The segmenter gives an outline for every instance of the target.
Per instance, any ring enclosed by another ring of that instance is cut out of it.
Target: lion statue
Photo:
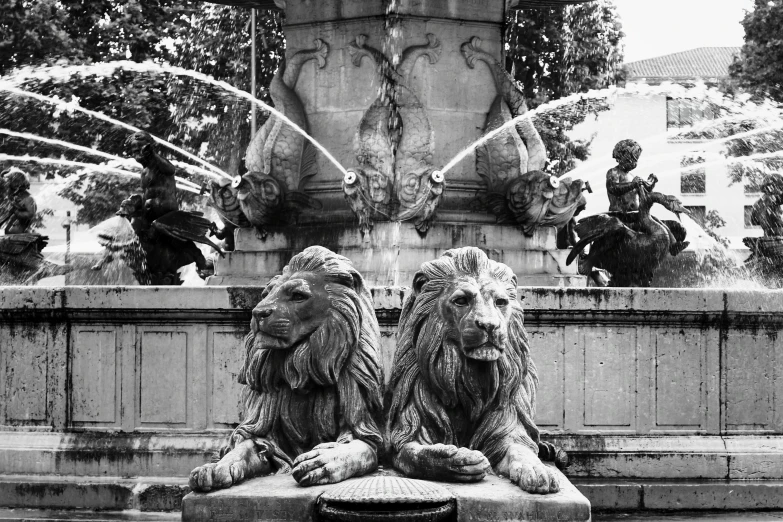
[[[447,251],[438,259],[424,264],[414,278],[412,292],[403,306],[397,337],[397,346],[390,385],[393,395],[388,424],[389,441],[394,466],[409,477],[434,480],[466,482],[481,481],[492,468],[529,493],[556,493],[560,488],[556,473],[539,460],[539,433],[534,421],[535,395],[538,381],[523,323],[523,310],[517,300],[517,279],[508,266],[491,260],[478,248],[467,247]]]
[[[370,294],[361,276],[347,259],[319,246],[313,246],[294,256],[281,275],[272,279],[252,313],[251,330],[245,340],[245,359],[238,380],[243,385],[244,419],[234,431],[218,462],[206,464],[193,470],[189,480],[191,489],[204,492],[230,486],[248,478],[273,473],[290,473],[301,486],[334,483],[374,471],[377,467],[378,451],[382,446],[381,424],[383,375],[379,355],[380,334]]]

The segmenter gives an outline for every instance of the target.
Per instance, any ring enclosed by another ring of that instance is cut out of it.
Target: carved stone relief
[[[343,187],[347,200],[359,218],[362,229],[366,232],[371,228],[373,219],[412,221],[419,232],[424,235],[429,228],[444,188],[444,178],[433,168],[434,136],[426,109],[411,87],[411,75],[419,58],[427,57],[432,65],[438,61],[441,51],[440,43],[434,35],[427,34],[428,44],[409,46],[403,53],[399,64],[395,66],[381,51],[366,45],[367,37],[361,34],[349,48],[354,66],[360,66],[364,57],[370,58],[376,65],[381,83],[380,94],[363,116],[356,138],[356,156],[358,167],[344,179]]]

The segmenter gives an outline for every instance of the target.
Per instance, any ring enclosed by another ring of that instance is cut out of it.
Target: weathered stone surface
[[[189,491],[186,480],[179,477],[164,479],[124,479],[117,477],[80,477],[64,476],[0,475],[0,508],[24,508],[113,510],[136,509],[142,511],[159,511],[180,510],[181,500]]]
[[[220,520],[244,521],[257,520],[274,520],[279,522],[311,520],[317,509],[318,498],[323,492],[333,490],[341,485],[315,486],[304,488],[297,485],[291,476],[277,475],[252,480],[225,490],[204,494],[190,493],[183,501],[183,522],[210,522]],[[457,503],[457,519],[461,521],[590,521],[590,502],[561,475],[563,490],[559,493],[551,495],[534,495],[526,493],[503,478],[492,476],[477,484],[455,484],[439,483],[453,494]]]
[[[544,285],[569,287],[586,285],[585,279],[577,274],[577,265],[566,266],[567,251],[557,249],[555,229],[550,227],[539,229],[528,239],[516,227],[484,224],[450,223],[434,223],[426,237],[422,237],[410,223],[396,223],[380,222],[365,238],[358,228],[352,225],[305,225],[292,230],[272,230],[265,240],[260,239],[253,229],[241,229],[236,232],[237,250],[216,261],[215,277],[208,284],[263,284],[279,273],[291,257],[308,246],[319,244],[349,258],[370,284],[383,286],[408,284],[423,263],[437,257],[445,250],[470,244],[487,251],[492,258],[510,266],[520,279],[520,286]]]

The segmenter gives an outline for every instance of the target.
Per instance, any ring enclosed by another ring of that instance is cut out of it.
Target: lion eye
[[[497,300],[496,298],[495,305],[498,307],[504,307],[508,305],[509,303],[508,299],[502,298],[498,298]]]
[[[301,292],[293,292],[291,296],[291,300],[295,302],[302,302],[308,299],[307,295]]]
[[[452,301],[454,305],[461,306],[467,306],[469,303],[469,299],[465,296],[461,296],[456,298]]]

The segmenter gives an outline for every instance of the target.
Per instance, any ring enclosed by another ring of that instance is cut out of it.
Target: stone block
[[[644,484],[644,508],[652,510],[695,510],[699,509],[722,510],[760,510],[779,509],[783,508],[783,481],[752,482],[731,481],[729,482],[671,483],[652,483]]]
[[[574,479],[574,485],[585,497],[589,499],[593,511],[637,510],[642,508],[643,504],[643,488],[642,484],[634,482],[607,482],[596,479]]]
[[[276,475],[251,480],[228,489],[207,494],[191,493],[183,501],[183,522],[211,522],[221,520],[231,520],[236,522],[273,520],[278,522],[314,520],[319,495],[342,485],[328,485],[305,488],[298,486],[290,475]],[[552,495],[534,495],[526,493],[503,478],[492,476],[477,484],[456,484],[438,483],[453,494],[457,505],[457,518],[458,522],[533,521],[590,521],[590,502],[561,474],[562,491]]]

